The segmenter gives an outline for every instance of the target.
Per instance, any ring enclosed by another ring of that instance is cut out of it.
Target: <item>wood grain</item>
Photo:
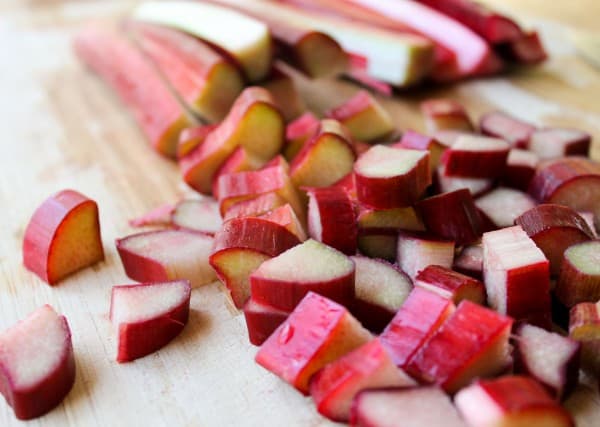
[[[127,12],[131,1],[38,1],[10,1],[0,4],[0,61],[3,66],[0,81],[0,113],[2,128],[0,167],[0,331],[47,302],[66,315],[72,328],[77,364],[77,381],[64,403],[44,417],[26,424],[32,426],[232,426],[318,426],[333,425],[316,414],[311,402],[253,363],[255,349],[247,343],[243,318],[233,310],[216,283],[193,291],[191,321],[181,336],[158,353],[129,364],[118,365],[114,360],[114,337],[107,316],[111,285],[131,282],[125,277],[114,247],[114,239],[132,232],[126,221],[164,202],[172,202],[190,193],[181,183],[176,166],[150,151],[132,119],[102,83],[79,65],[70,50],[70,37],[85,20],[111,18]],[[421,88],[384,101],[400,128],[423,128],[417,106],[420,99],[433,96],[452,96],[463,102],[475,116],[488,109],[503,109],[539,124],[571,125],[581,127],[600,139],[600,73],[577,58],[565,35],[570,25],[596,25],[600,10],[596,0],[573,2],[499,1],[494,3],[520,16],[522,21],[540,26],[553,57],[541,68],[515,71],[508,76],[480,80],[449,87]],[[104,263],[76,274],[52,289],[22,268],[20,251],[24,228],[34,209],[49,195],[63,188],[74,188],[99,201],[102,231],[107,258]],[[321,112],[353,94],[357,88],[349,83],[329,81],[316,84],[302,80],[298,81],[310,106]],[[567,403],[582,427],[598,426],[600,400],[595,389],[583,385]],[[20,426],[7,405],[0,403],[0,426]],[[594,144],[594,157],[600,158],[599,144]]]

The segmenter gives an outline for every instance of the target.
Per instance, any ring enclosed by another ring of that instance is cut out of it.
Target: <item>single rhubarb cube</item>
[[[584,369],[590,371],[596,375],[600,375],[600,301],[596,303],[585,302],[577,304],[570,310],[569,323],[569,336],[574,339],[581,342],[582,347],[581,349],[582,355],[581,362]]]
[[[289,383],[301,392],[307,394],[309,390],[309,379],[324,366],[366,343],[372,338],[371,334],[354,319],[344,307],[320,295],[310,292],[306,296],[289,316],[261,346],[255,358],[257,363]]]
[[[483,258],[484,278],[489,306],[501,313],[509,315],[519,321],[523,320],[547,328],[550,324],[550,281],[549,262],[542,252],[520,226],[515,226],[483,234]]]
[[[477,136],[461,136],[457,140],[449,149],[444,152],[441,160],[445,167],[445,174],[449,176],[455,176],[492,179],[500,177],[504,171],[510,147],[508,143],[503,140],[496,138]]]
[[[247,328],[250,343],[254,345],[259,346],[286,320],[290,312],[278,309],[267,305],[261,304],[250,298],[244,305],[243,310]]]
[[[419,272],[430,265],[438,265],[449,268],[452,266],[454,255],[455,243],[452,241],[442,240],[423,233],[415,233],[401,232],[398,234],[397,255],[397,262],[401,269],[414,279]]]
[[[315,374],[310,383],[310,392],[319,412],[331,420],[345,422],[349,421],[353,397],[362,390],[374,388],[388,387],[415,386],[416,382],[396,366],[385,348],[377,338],[376,338],[327,365]]]
[[[536,171],[537,166],[539,162],[539,157],[533,152],[527,150],[514,148],[510,150],[507,160],[506,166],[501,181],[503,185],[523,191],[527,191],[530,183]]]
[[[429,153],[425,151],[392,148],[381,145],[375,145],[360,157],[355,164],[354,171],[357,198],[364,205],[377,209],[385,209],[410,206],[419,198],[431,183],[431,175],[429,165]]]
[[[581,344],[574,340],[532,325],[524,324],[517,329],[517,336],[515,340],[515,372],[530,376],[545,386],[551,395],[559,399],[564,399],[576,386],[579,378],[580,352]]]
[[[531,136],[536,129],[534,125],[523,121],[503,112],[496,111],[485,114],[480,120],[479,125],[482,134],[503,139],[508,142],[515,148],[526,148]]]
[[[192,199],[182,200],[175,205],[171,213],[171,223],[176,227],[211,234],[218,232],[222,228],[223,222],[219,210],[218,202],[211,198],[204,198],[201,200]]]
[[[578,129],[558,128],[539,129],[532,134],[527,148],[531,151],[538,155],[540,159],[551,159],[577,155],[582,156],[588,156],[591,142],[591,135]]]
[[[501,47],[500,51],[502,55],[508,59],[516,62],[520,64],[536,64],[545,61],[548,56],[545,50],[538,32],[532,30],[531,32],[525,33],[520,37]]]
[[[424,386],[420,387],[375,389],[364,390],[357,394],[352,405],[350,422],[353,427],[434,427],[466,427],[465,423],[460,417],[447,394],[441,388],[434,386]]]
[[[570,414],[555,401],[540,384],[530,378],[522,376],[506,376],[493,380],[480,380],[462,390],[456,395],[455,402],[462,416],[471,427],[519,426],[523,425],[557,427],[574,427],[575,424]]]
[[[327,297],[339,303],[349,307],[354,298],[355,265],[351,259],[335,249],[314,240],[310,239],[298,245],[265,262],[255,271],[250,275],[251,292],[252,298],[260,303],[269,305],[284,310],[292,311],[308,292],[312,291]]]
[[[489,221],[492,225],[494,229],[509,227],[515,224],[515,219],[527,211],[535,207],[536,203],[532,197],[521,191],[514,189],[503,187],[498,187],[488,193],[475,199],[475,204],[479,211],[485,222]]]
[[[362,256],[352,256],[356,268],[355,283],[355,298],[351,310],[353,314],[365,327],[375,332],[380,332],[391,320],[395,314],[405,301],[413,287],[410,278],[396,266],[380,259],[373,259]]]
[[[597,257],[600,252],[600,241],[595,240],[574,245],[565,250],[561,265],[560,272],[555,291],[557,297],[566,307],[572,307],[578,303],[585,302],[595,302],[600,300],[600,265],[597,261]]]
[[[420,108],[425,120],[427,132],[431,134],[436,131],[449,129],[467,131],[474,131],[473,125],[463,105],[455,101],[448,99],[430,99],[421,103]]]
[[[411,292],[392,320],[379,337],[382,343],[389,351],[395,364],[404,369],[416,353],[423,345],[439,328],[454,311],[456,306],[450,300],[416,286]]]
[[[454,271],[448,268],[435,265],[430,265],[418,273],[415,279],[415,286],[420,287],[448,299],[452,300],[454,304],[458,304],[465,299],[484,306],[486,301],[485,286],[481,281]]]
[[[475,378],[496,375],[506,368],[510,360],[510,352],[509,337],[513,320],[496,312],[468,301],[462,301],[452,315],[417,353],[412,359],[407,367],[407,372],[425,382],[434,383],[441,386],[447,393],[454,393],[469,383]]]
[[[478,178],[466,177],[450,176],[445,173],[445,167],[442,163],[435,172],[435,186],[439,193],[447,193],[462,189],[467,189],[472,194],[473,198],[484,194],[493,188],[495,184],[495,180],[486,178]]]
[[[480,217],[471,194],[467,189],[462,189],[447,193],[441,194],[421,200],[416,204],[416,208],[420,215],[428,231],[442,238],[454,241],[458,245],[470,244],[478,240],[482,234],[482,225]]]

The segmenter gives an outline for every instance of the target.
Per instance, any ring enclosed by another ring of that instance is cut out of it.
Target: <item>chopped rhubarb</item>
[[[411,233],[402,231],[398,234],[397,255],[397,262],[401,269],[414,279],[419,272],[430,265],[438,265],[449,268],[452,266],[454,255],[455,244],[453,241],[443,240],[424,233]]]
[[[456,141],[449,149],[444,152],[441,161],[444,165],[444,171],[446,176],[457,176],[462,177],[494,179],[499,177],[503,174],[509,152],[509,144],[500,139],[478,136],[461,136]]]
[[[513,225],[518,217],[536,206],[536,202],[527,194],[521,191],[509,188],[501,187],[497,188],[480,197],[475,200],[475,205],[483,216],[493,224],[494,229],[508,227]]]
[[[463,105],[455,101],[448,99],[430,99],[421,103],[420,108],[425,119],[425,123],[428,133],[432,134],[437,131],[450,129],[469,132],[474,130],[473,125]]]
[[[274,308],[270,306],[258,303],[251,298],[246,303],[243,308],[250,343],[259,347],[287,318],[290,312]]]
[[[530,183],[536,171],[537,166],[539,162],[539,157],[533,152],[526,150],[513,148],[510,151],[508,156],[504,173],[501,179],[503,185],[523,191],[527,191]]]
[[[172,223],[175,227],[193,230],[209,234],[213,234],[217,232],[221,229],[223,222],[220,215],[218,203],[212,197],[199,200],[189,199],[178,202],[175,206],[171,213],[171,219]]]
[[[468,300],[481,305],[485,305],[486,297],[484,284],[480,281],[447,268],[435,265],[430,265],[419,273],[415,279],[415,286],[420,287],[450,300],[455,304],[459,304],[463,300]]]
[[[555,293],[557,297],[565,306],[570,307],[582,302],[595,302],[600,300],[600,241],[594,240],[573,245],[566,249],[562,258],[559,277],[556,286]]]
[[[527,148],[537,154],[540,159],[548,159],[557,158],[574,155],[588,156],[591,143],[591,135],[578,129],[560,128],[548,128],[535,131],[531,136]]]
[[[523,121],[503,112],[496,111],[485,114],[480,120],[479,125],[482,134],[503,139],[509,143],[513,148],[526,148],[532,135],[537,128],[533,125]]]

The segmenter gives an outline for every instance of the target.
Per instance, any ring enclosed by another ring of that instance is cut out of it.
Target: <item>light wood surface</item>
[[[252,362],[256,350],[247,343],[243,316],[234,312],[216,283],[193,291],[191,319],[183,334],[161,351],[132,363],[118,365],[114,360],[114,336],[107,317],[111,285],[131,282],[124,274],[113,243],[114,239],[132,232],[126,221],[162,203],[175,201],[189,192],[180,181],[176,166],[150,151],[129,115],[103,84],[79,65],[70,49],[70,37],[85,20],[115,17],[127,11],[129,1],[12,1],[0,1],[0,122],[2,126],[0,172],[0,330],[5,329],[44,303],[49,303],[69,318],[77,360],[77,379],[74,387],[62,405],[43,417],[26,424],[32,426],[322,426],[332,424],[318,416],[311,402]],[[600,73],[578,59],[567,37],[568,28],[595,28],[600,11],[597,1],[494,0],[496,5],[518,16],[521,22],[539,27],[553,57],[542,68],[515,71],[509,75],[442,88],[427,88],[402,94],[391,100],[383,100],[401,128],[423,128],[417,106],[421,99],[434,96],[452,96],[465,103],[474,116],[491,109],[503,109],[534,123],[577,126],[592,133],[597,142],[600,138]],[[21,246],[24,229],[34,209],[49,195],[63,188],[74,188],[98,201],[107,261],[79,273],[51,289],[21,266]],[[345,82],[325,82],[314,84],[299,82],[310,106],[321,112],[353,94],[357,87]],[[595,390],[584,384],[567,403],[581,427],[600,426],[600,400]],[[2,401],[0,405],[0,426],[20,426],[9,407]],[[595,144],[595,158],[600,153]]]

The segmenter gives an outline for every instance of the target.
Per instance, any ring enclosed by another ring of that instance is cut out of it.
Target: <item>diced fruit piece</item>
[[[214,175],[212,183],[212,194],[214,198],[218,199],[220,198],[219,191],[219,180],[222,175],[232,174],[237,172],[254,171],[259,169],[265,165],[266,161],[252,154],[243,147],[237,147],[233,153],[226,158]]]
[[[484,284],[480,281],[447,268],[435,265],[431,265],[418,273],[415,279],[415,286],[420,287],[448,299],[452,300],[455,304],[459,304],[463,300],[468,300],[481,305],[485,305],[486,297]]]
[[[127,276],[132,279],[141,282],[160,282],[181,279],[190,281],[193,286],[204,285],[215,280],[216,276],[208,261],[213,243],[213,237],[203,234],[184,229],[180,230],[165,230],[145,232],[131,235],[116,241],[117,249]]]
[[[382,260],[372,259],[362,256],[352,256],[355,266],[355,299],[351,311],[364,326],[375,332],[380,332],[390,322],[394,315],[406,300],[413,286],[408,276],[392,264]]]
[[[358,240],[357,238],[359,253],[372,258],[378,258],[393,262],[396,260],[397,254],[398,231],[391,229],[359,229]]]
[[[199,200],[190,199],[180,201],[174,208],[171,216],[173,225],[177,227],[202,232],[209,234],[213,234],[220,230],[222,225],[222,220],[219,211],[217,202],[214,199],[207,198]]]
[[[257,302],[285,310],[293,310],[306,294],[311,291],[322,295],[346,306],[350,305],[354,297],[355,266],[351,259],[340,252],[314,240],[310,239],[265,262],[250,276],[251,290],[251,295]]]
[[[449,129],[465,131],[469,132],[474,130],[473,125],[463,105],[455,101],[448,99],[429,99],[420,104],[422,114],[424,115],[427,132],[431,134],[437,131]]]
[[[262,215],[288,203],[284,198],[275,192],[269,192],[258,196],[255,198],[238,202],[230,206],[223,218],[224,222],[232,218],[250,216],[258,216]]]
[[[116,286],[112,288],[110,312],[110,319],[114,326],[117,334],[117,350],[116,361],[121,362],[127,362],[150,354],[165,346],[181,332],[188,321],[191,292],[191,284],[186,280],[160,283],[148,283]]]
[[[532,31],[523,35],[519,38],[501,47],[500,51],[503,56],[518,63],[527,65],[540,63],[547,59],[547,54],[537,31]]]
[[[112,28],[96,26],[88,26],[75,37],[74,48],[77,56],[109,85],[129,108],[141,129],[153,148],[163,155],[174,158],[177,151],[179,133],[190,124],[180,104],[150,63],[126,36]]]
[[[583,218],[576,212],[568,207],[550,204],[541,204],[527,211],[515,219],[515,224],[521,226],[529,236],[542,251],[550,263],[550,271],[552,275],[558,275],[565,249],[572,245],[593,239],[593,233]]]
[[[430,265],[438,265],[449,268],[452,266],[454,255],[455,243],[452,241],[443,240],[421,233],[416,233],[400,232],[398,236],[397,257],[397,262],[401,269],[414,279],[419,272]]]
[[[522,31],[516,23],[507,17],[496,12],[488,8],[483,4],[470,0],[418,0],[421,2],[455,19],[475,32],[485,39],[489,44],[496,45],[502,43],[510,42],[522,37]]]
[[[452,301],[419,287],[414,287],[391,321],[379,337],[382,343],[388,350],[397,366],[405,368],[416,353],[429,339],[456,309]]]
[[[421,380],[439,385],[448,393],[454,393],[469,383],[475,378],[496,375],[504,369],[510,360],[510,346],[508,342],[513,320],[507,317],[469,301],[462,301],[452,315],[419,351],[413,358],[407,367],[407,371]]]
[[[259,347],[287,318],[290,312],[271,307],[267,305],[261,304],[250,298],[243,307],[244,314],[250,343]]]
[[[211,0],[217,3],[237,10],[263,22],[268,26],[276,45],[277,56],[288,62],[311,78],[328,77],[336,76],[347,70],[349,60],[348,55],[341,47],[336,40],[326,33],[315,31],[313,26],[304,24],[287,15],[281,16],[274,14],[261,12],[260,6],[255,6],[251,3],[225,0]]]
[[[481,117],[479,124],[481,132],[486,135],[503,139],[509,143],[512,147],[521,148],[526,148],[532,135],[536,131],[536,126],[520,120],[506,113],[496,111],[488,113]]]
[[[460,253],[456,256],[452,268],[456,271],[470,276],[480,280],[483,278],[483,248],[481,242],[463,247]]]
[[[421,426],[434,427],[465,427],[466,425],[459,416],[451,401],[441,388],[434,386],[423,386],[421,387],[374,389],[365,390],[358,393],[354,399],[351,411],[350,422],[353,427],[417,427]]]
[[[388,209],[372,209],[359,206],[359,211],[357,220],[358,224],[361,229],[391,229],[398,230],[425,231],[425,227],[416,211],[413,207],[396,208]]]
[[[291,161],[301,149],[303,145],[317,133],[320,127],[320,121],[314,115],[312,112],[307,112],[302,115],[287,125],[286,130],[286,142],[284,148],[284,155],[287,160]]]
[[[127,23],[127,29],[133,36],[134,40],[179,97],[183,101],[203,118],[210,122],[218,122],[226,116],[231,106],[244,87],[244,79],[240,72],[232,63],[196,38],[172,29],[133,21]]]
[[[360,157],[356,162],[354,166],[355,183],[358,200],[366,206],[377,209],[386,209],[410,206],[417,200],[431,183],[431,176],[429,166],[429,153],[425,151],[412,150],[399,148],[392,148],[381,145],[375,145]]]
[[[527,191],[530,183],[536,171],[537,166],[539,162],[539,157],[533,152],[526,150],[512,148],[509,153],[502,181],[504,185],[524,191]]]
[[[96,202],[73,190],[63,190],[48,198],[36,209],[25,231],[23,246],[23,262],[26,268],[34,273],[47,283],[53,285],[65,277],[84,268],[103,260],[104,255],[100,232],[98,209]]]
[[[230,207],[239,202],[259,197],[261,195],[269,193],[275,193],[291,205],[299,218],[302,224],[305,224],[305,208],[297,189],[293,184],[288,173],[287,163],[280,157],[271,165],[267,164],[263,169],[256,171],[249,171],[233,173],[220,176],[218,181],[220,210],[224,216]]]
[[[456,395],[455,402],[461,415],[471,427],[522,426],[528,425],[550,427],[574,427],[575,424],[570,414],[555,401],[540,384],[530,378],[522,376],[505,376],[494,380],[479,380],[462,390]]]
[[[484,40],[469,29],[453,19],[426,6],[413,1],[395,0],[384,2],[379,2],[375,0],[348,0],[349,3],[362,6],[368,11],[374,11],[389,17],[396,21],[403,24],[449,50],[456,56],[456,75],[465,76],[489,71],[490,63],[497,61],[494,54]],[[452,37],[447,36],[452,33]]]
[[[246,301],[250,296],[250,275],[265,261],[282,253],[300,243],[298,237],[281,224],[264,218],[250,217],[239,217],[226,221],[220,231],[216,233],[212,253],[209,259],[210,264],[216,272],[218,277],[227,288],[236,307],[241,309]]]
[[[444,130],[440,130],[433,133],[432,137],[439,141],[441,144],[447,147],[451,147],[458,138],[462,136],[469,135],[475,135],[478,133],[472,132],[461,131],[450,129],[446,129]]]
[[[361,90],[354,96],[346,101],[342,104],[327,112],[326,116],[336,120],[346,126],[354,139],[362,141],[371,141],[380,140],[390,134],[394,131],[394,126],[390,115],[376,99],[367,91]]]
[[[432,175],[439,165],[443,152],[449,147],[434,137],[427,136],[411,130],[408,130],[402,134],[402,138],[399,143],[394,146],[408,149],[421,150],[428,150],[430,154],[430,168]]]
[[[176,155],[177,159],[181,159],[189,154],[202,144],[208,135],[210,133],[218,126],[214,124],[204,125],[197,125],[188,127],[182,130],[179,135]]]
[[[600,301],[596,303],[586,302],[577,304],[570,310],[569,317],[569,337],[581,342],[581,351],[582,355],[581,360],[582,367],[596,375],[600,375]]]
[[[357,247],[357,223],[353,204],[347,193],[342,190],[333,188],[325,188],[321,189],[312,189],[308,191],[309,200],[308,209],[308,225],[309,235],[314,239],[338,250],[348,255],[352,255],[356,253]]]
[[[571,155],[579,155],[586,156],[588,155],[591,142],[591,136],[587,133],[577,129],[559,128],[548,128],[535,131],[531,136],[527,148],[537,154],[540,159],[549,159],[558,158]]]
[[[535,207],[536,203],[529,195],[518,190],[503,187],[499,187],[476,199],[475,204],[478,209],[494,226],[494,228],[502,228],[511,226],[515,223],[515,219],[527,211]]]
[[[588,211],[594,213],[596,227],[600,226],[600,165],[590,160],[577,157],[569,157],[561,159],[557,159],[539,167],[529,186],[529,192],[539,203],[552,203],[567,206],[577,211]]]
[[[436,174],[436,183],[440,193],[447,193],[462,189],[467,189],[472,195],[474,197],[481,195],[490,190],[494,187],[494,180],[486,178],[475,178],[451,176],[446,174],[444,165],[443,164],[438,167]]]
[[[134,11],[133,17],[139,20],[169,26],[187,32],[208,42],[225,52],[240,64],[250,82],[255,82],[264,78],[269,72],[272,58],[271,39],[268,27],[261,22],[240,13],[214,5],[200,2],[186,1],[179,1],[166,3],[157,1],[151,1],[140,4]],[[222,31],[223,28],[236,28],[235,34]]]
[[[260,85],[271,93],[276,104],[282,113],[286,123],[300,116],[306,109],[305,103],[297,89],[295,84],[289,73],[282,67],[275,63],[266,81],[261,81]]]
[[[511,316],[518,321],[523,320],[542,327],[550,327],[550,301],[549,262],[535,243],[520,226],[515,226],[483,234],[483,258],[484,278],[489,306],[501,313]]]
[[[595,302],[600,300],[600,264],[599,260],[600,250],[600,241],[594,240],[573,245],[567,248],[564,252],[561,264],[560,272],[555,291],[557,297],[561,303],[568,307],[572,307],[576,304],[582,302]]]
[[[283,226],[287,229],[299,239],[299,241],[305,241],[308,237],[302,225],[290,204],[285,204],[261,215],[260,218],[275,222]]]
[[[292,385],[301,392],[306,394],[309,390],[309,381],[312,375],[329,363],[357,348],[371,339],[371,334],[354,319],[344,307],[316,293],[309,292],[290,315],[263,344],[256,355],[256,362]]]
[[[297,187],[326,187],[333,184],[351,172],[356,156],[347,131],[339,122],[329,119],[321,120],[320,128],[313,138],[306,142],[290,164],[290,176]]]
[[[385,348],[377,338],[376,338],[332,362],[316,373],[310,382],[310,392],[319,412],[331,420],[345,422],[349,421],[352,402],[356,394],[365,389],[384,387],[399,387],[416,385],[415,381],[396,366]]]
[[[500,177],[503,174],[510,148],[507,142],[497,138],[493,138],[478,136],[461,136],[457,140],[450,148],[444,152],[441,160],[445,167],[445,174],[448,176],[455,176],[492,179]]]
[[[76,369],[70,330],[66,318],[56,313],[50,305],[44,305],[10,328],[0,333],[0,391],[13,410],[17,419],[26,420],[42,416],[60,403],[70,391],[75,381]]]
[[[238,97],[226,118],[206,137],[205,141],[192,152],[180,160],[180,167],[185,182],[194,189],[205,194],[210,194],[214,175],[223,163],[233,152],[238,146],[242,146],[250,153],[263,160],[268,161],[279,152],[283,144],[285,128],[283,117],[275,105],[272,97],[269,92],[262,88],[256,87],[249,87]]]
[[[419,213],[428,231],[436,235],[449,240],[453,240],[458,245],[463,245],[472,243],[479,239],[482,233],[482,226],[480,217],[470,192],[466,189],[462,189],[451,192],[442,194],[424,199],[420,201],[416,204],[416,208]]]
[[[524,324],[517,329],[517,336],[515,340],[515,371],[532,377],[546,387],[553,396],[562,399],[575,388],[578,382],[580,358],[580,344],[574,340],[532,325]]]
[[[174,205],[169,203],[157,207],[153,209],[139,217],[129,220],[129,225],[133,227],[160,226],[168,227],[172,225],[172,215],[175,209]]]

